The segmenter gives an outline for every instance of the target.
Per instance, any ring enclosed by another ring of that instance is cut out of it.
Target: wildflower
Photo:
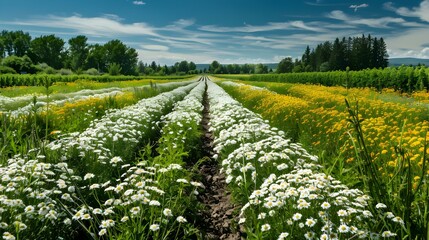
[[[306,219],[305,225],[306,225],[310,227],[313,227],[316,223],[318,221],[312,218],[307,218],[309,219]]]
[[[404,225],[404,222],[401,217],[397,216],[393,218],[392,217],[392,221],[398,223],[402,225]]]
[[[329,209],[331,205],[327,202],[323,202],[321,205],[322,209]]]
[[[297,221],[301,219],[302,215],[303,214],[297,213],[295,213],[292,218],[294,221]]]
[[[349,231],[349,227],[347,225],[343,224],[342,224],[338,227],[338,231],[341,233],[347,233]]]
[[[87,220],[91,219],[91,218],[90,214],[84,214],[82,217],[83,220]]]
[[[240,218],[238,223],[241,224],[245,223],[246,219],[247,218]]]
[[[24,213],[30,213],[30,214],[34,212],[34,207],[30,205],[26,207],[25,207],[24,211],[26,212]]]
[[[386,212],[386,217],[390,219],[395,217],[393,213],[391,212]]]
[[[84,177],[84,181],[85,180],[91,179],[95,177],[95,175],[91,173],[87,173]]]
[[[122,161],[121,157],[117,156],[113,157],[110,161],[110,163],[114,166],[116,166],[117,163],[122,162]]]
[[[306,232],[308,233],[304,234],[304,237],[309,240],[313,239],[315,235],[315,233],[313,232]]]
[[[149,229],[152,231],[158,231],[159,229],[159,225],[157,224],[153,224],[149,226],[151,227]]]
[[[341,209],[337,211],[337,215],[340,217],[343,217],[348,215],[347,211],[343,209]]]
[[[15,240],[16,239],[15,236],[14,237],[11,233],[7,232],[4,232],[3,235],[3,239],[6,240]]]
[[[167,217],[169,217],[173,216],[172,211],[170,209],[166,208],[163,210],[163,214]]]
[[[177,222],[181,223],[185,223],[188,221],[182,216],[178,216],[176,219]]]
[[[187,183],[189,182],[185,179],[177,179],[176,182],[181,183]]]
[[[107,230],[103,228],[103,229],[100,230],[98,234],[100,236],[102,236],[106,234],[107,232]]]
[[[378,203],[376,206],[377,209],[383,208],[387,208],[387,206],[386,205],[382,203]]]
[[[282,240],[286,239],[289,235],[289,233],[285,232],[284,232],[280,234],[278,238],[278,240]]]
[[[380,235],[384,238],[393,237],[397,235],[398,234],[393,233],[390,231],[385,231]]]
[[[111,219],[106,219],[108,220],[104,220],[102,221],[100,226],[98,227],[102,228],[106,228],[113,227],[115,225],[115,221]]]
[[[94,214],[101,214],[104,212],[99,208],[95,208],[93,211]]]
[[[132,215],[137,215],[140,211],[140,207],[136,206],[138,207],[133,207],[130,211]]]
[[[272,228],[271,227],[269,224],[265,224],[261,226],[261,231],[263,232],[268,231]]]
[[[161,205],[159,201],[153,200],[152,199],[149,203],[150,206],[160,206]]]

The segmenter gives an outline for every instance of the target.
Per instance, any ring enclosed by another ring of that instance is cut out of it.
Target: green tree
[[[120,65],[120,64],[115,63],[111,63],[110,65],[109,63],[108,69],[109,75],[113,76],[120,75],[122,71],[122,69]]]
[[[197,68],[195,63],[191,61],[190,63],[189,61],[189,71],[195,71]]]
[[[34,63],[45,63],[54,68],[59,69],[63,67],[63,61],[65,58],[64,40],[53,35],[46,35],[48,36],[43,36],[36,38],[31,42],[30,47],[30,56]]]
[[[219,62],[215,60],[210,64],[209,69],[209,73],[215,73],[215,74],[220,72],[221,70],[221,66]]]
[[[0,33],[0,45],[0,56],[5,56],[5,52],[9,56],[15,55],[19,57],[21,57],[27,54],[30,47],[31,37],[29,33],[25,33],[22,31],[7,31],[5,30]]]
[[[70,65],[71,69],[75,71],[79,69],[83,69],[85,67],[87,58],[89,53],[89,46],[87,42],[87,37],[82,35],[79,35],[79,36],[69,39],[68,43],[69,45],[69,53]]]
[[[96,44],[89,46],[88,57],[87,55],[86,63],[86,67],[87,69],[94,68],[98,70],[98,72],[103,72],[107,71],[107,64],[106,51],[105,49],[102,45]]]
[[[109,65],[115,63],[121,65],[122,73],[126,75],[134,75],[137,73],[136,68],[138,60],[138,55],[135,49],[128,47],[119,40],[115,39],[117,40],[112,40],[108,42],[103,46],[106,52],[106,63]]]
[[[255,74],[264,74],[268,73],[268,67],[260,63],[258,64],[256,64],[255,67]]]
[[[276,72],[279,73],[287,73],[292,72],[294,66],[293,61],[291,57],[287,57],[280,61],[280,63],[278,64]]]
[[[187,61],[181,61],[178,66],[178,72],[188,73],[189,69],[189,66]]]

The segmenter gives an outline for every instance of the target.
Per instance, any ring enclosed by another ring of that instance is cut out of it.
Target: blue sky
[[[0,30],[22,30],[28,32],[34,37],[50,34],[54,34],[66,40],[81,34],[86,35],[91,43],[104,43],[113,39],[119,39],[139,52],[139,58],[145,62],[155,61],[162,64],[172,64],[177,61],[186,60],[198,63],[209,63],[215,59],[223,63],[244,63],[277,62],[285,57],[300,58],[306,46],[314,47],[318,43],[328,40],[333,41],[336,37],[370,35],[385,38],[390,57],[410,57],[429,58],[429,0],[420,1],[412,0],[392,1],[312,0],[296,1],[284,0],[153,0],[0,0]]]

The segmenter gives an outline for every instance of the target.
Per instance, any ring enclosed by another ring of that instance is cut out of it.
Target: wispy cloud
[[[5,24],[10,24],[22,26],[28,26],[41,27],[53,29],[68,29],[80,34],[84,34],[96,36],[112,36],[125,34],[128,35],[140,35],[159,36],[152,27],[145,23],[130,23],[132,24],[123,23],[119,17],[115,15],[105,15],[98,17],[83,17],[79,15],[75,15],[68,17],[61,17],[52,15],[45,18],[13,21],[5,21],[0,23]]]
[[[227,27],[212,25],[208,25],[200,27],[199,29],[204,31],[213,32],[220,32],[218,33],[227,32],[240,32],[245,33],[264,32],[282,30],[304,30],[318,32],[324,31],[324,29],[319,26],[318,27],[314,26],[310,26],[302,21],[292,21],[288,22],[270,22],[265,25],[251,25],[245,24],[244,26],[236,27]]]
[[[414,17],[419,18],[423,21],[429,22],[429,0],[423,0],[418,7],[413,7],[412,9],[405,7],[400,7],[398,8],[394,7],[393,3],[392,2],[388,2],[384,4],[384,8],[388,10],[396,12],[398,15],[406,17]]]
[[[142,45],[141,47],[144,49],[154,51],[168,51],[169,49],[169,47],[168,46],[160,45]]]
[[[338,20],[343,21],[348,24],[355,25],[363,25],[374,28],[390,28],[390,26],[388,25],[395,24],[399,24],[403,25],[408,24],[403,18],[384,17],[378,18],[360,18],[352,17],[339,10],[335,10],[326,15],[329,18]]]
[[[356,13],[359,8],[365,8],[369,6],[368,4],[364,3],[365,4],[355,5],[351,5],[348,7],[354,9],[354,10]]]
[[[146,3],[142,1],[133,1],[133,4],[136,5],[145,5]]]

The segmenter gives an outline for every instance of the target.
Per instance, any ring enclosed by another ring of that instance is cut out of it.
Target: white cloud
[[[265,25],[252,25],[244,24],[244,26],[238,27],[225,27],[213,25],[208,25],[200,27],[199,30],[203,30],[203,31],[223,33],[228,32],[241,32],[246,33],[263,32],[281,30],[304,30],[318,32],[326,30],[319,26],[310,26],[302,21],[291,21],[289,22],[270,22]]]
[[[133,1],[133,4],[136,5],[145,5],[146,3],[142,1]]]
[[[83,17],[79,15],[75,15],[68,17],[61,17],[52,15],[42,19],[35,19],[7,22],[2,23],[11,24],[22,26],[31,26],[49,28],[53,28],[68,29],[80,34],[85,34],[95,36],[106,36],[129,35],[140,35],[159,36],[152,27],[145,23],[132,23],[130,24],[122,23],[122,19],[115,15],[104,15],[100,17]]]
[[[329,18],[339,20],[351,25],[365,25],[374,28],[389,28],[390,23],[391,24],[399,24],[404,25],[409,24],[404,19],[400,18],[387,17],[375,18],[360,18],[352,17],[339,10],[335,10],[326,15],[329,17]]]
[[[168,51],[169,49],[169,47],[161,45],[142,45],[141,47],[147,50],[158,51]]]
[[[348,7],[354,9],[355,13],[359,8],[365,8],[369,6],[368,4],[364,3],[365,4],[355,5],[351,5]]]
[[[406,17],[414,17],[419,18],[423,21],[429,22],[429,0],[423,0],[418,7],[414,7],[410,9],[406,7],[400,7],[398,8],[394,7],[392,2],[388,2],[384,4],[384,8],[388,10],[395,11],[398,15]]]
[[[348,17],[343,11],[337,10],[333,10],[335,11],[331,11],[328,15],[327,13],[327,17],[329,17],[329,18],[338,20],[347,21],[351,20],[350,17]]]

